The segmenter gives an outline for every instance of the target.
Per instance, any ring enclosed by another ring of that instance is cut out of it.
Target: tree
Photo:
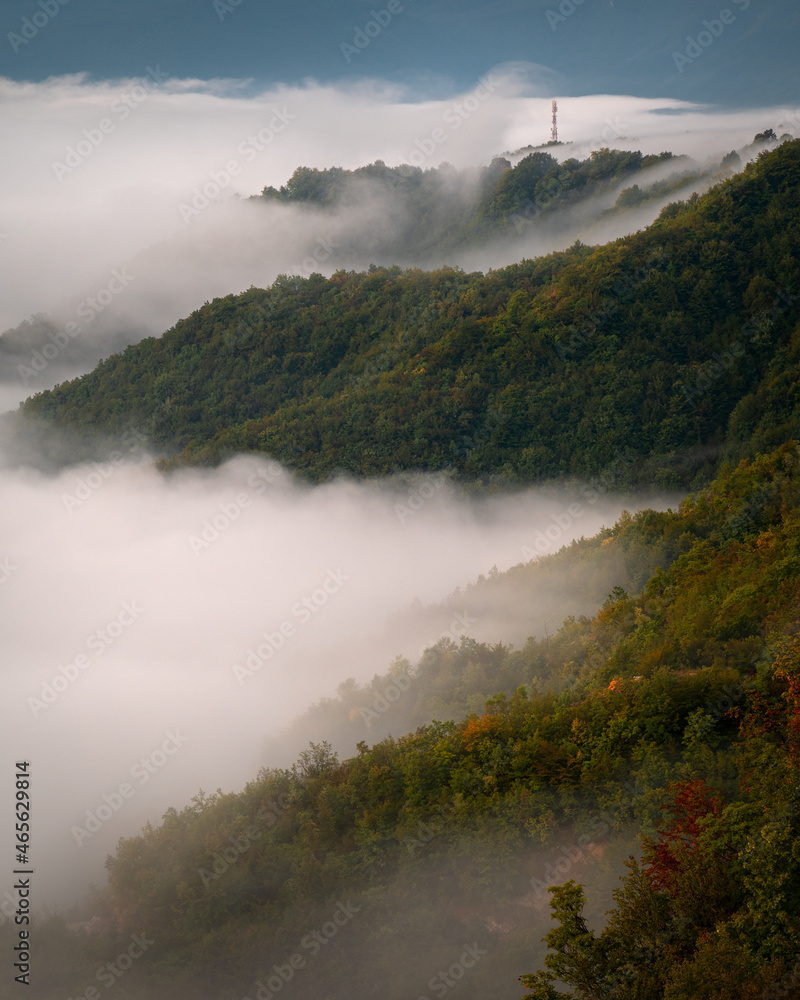
[[[557,978],[579,990],[579,996],[585,1000],[608,1000],[613,975],[608,963],[608,950],[602,934],[598,939],[587,927],[582,913],[586,898],[583,887],[570,880],[563,885],[550,887],[552,918],[559,921],[559,926],[550,930],[545,939],[552,953],[546,956],[545,961],[548,971],[520,977],[520,981],[533,992],[533,1000],[556,1000],[569,995],[556,992],[552,984]],[[525,1000],[532,1000],[529,994]]]
[[[298,763],[294,765],[293,770],[303,778],[317,778],[335,769],[339,765],[338,754],[334,751],[330,743],[326,740],[319,744],[309,742],[309,749],[302,751],[299,755]]]

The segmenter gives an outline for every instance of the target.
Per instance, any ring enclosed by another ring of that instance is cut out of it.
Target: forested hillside
[[[432,170],[406,164],[391,169],[380,161],[355,170],[298,168],[284,186],[264,188],[260,201],[336,211],[353,210],[374,200],[390,218],[391,243],[384,248],[396,262],[480,246],[499,239],[513,242],[530,235],[532,227],[565,224],[565,213],[578,207],[587,221],[606,211],[624,211],[663,198],[671,192],[710,176],[710,172],[668,152],[645,156],[640,152],[604,149],[596,150],[585,161],[570,157],[561,162],[546,151],[533,151],[514,166],[504,157],[496,157],[487,168],[459,171],[446,163]],[[724,174],[730,169],[731,161],[717,165],[717,172]],[[356,251],[358,242],[338,249]],[[670,168],[666,177],[660,167]]]
[[[624,449],[633,454],[636,478],[649,484],[686,484],[708,475],[716,460],[770,449],[798,431],[798,304],[800,225],[800,141],[786,142],[701,198],[668,206],[649,229],[597,249],[583,246],[481,275],[446,269],[431,273],[393,268],[304,279],[281,277],[271,288],[213,300],[159,338],[149,338],[102,363],[90,374],[32,398],[20,410],[24,422],[48,435],[59,428],[105,438],[139,429],[168,465],[215,463],[237,451],[264,451],[314,480],[344,472],[367,476],[407,469],[448,470],[466,479],[521,483],[562,476],[591,476],[610,466]]]
[[[730,173],[740,161],[735,151],[711,168],[668,153],[647,157],[638,152],[601,149],[582,161],[570,157],[561,164],[547,152],[534,151],[512,168],[509,160],[498,157],[487,167],[457,171],[447,164],[425,170],[407,165],[391,168],[380,162],[354,170],[298,168],[284,186],[247,199],[237,219],[240,229],[229,234],[238,254],[258,257],[262,274],[264,248],[258,245],[256,233],[269,234],[291,211],[295,230],[288,246],[277,240],[271,249],[278,272],[302,266],[304,275],[319,267],[366,267],[370,261],[429,267],[470,254],[508,261],[529,254],[532,235],[547,245],[565,245],[564,234],[613,217],[620,233],[633,212],[644,211],[652,219],[671,192],[688,193]],[[95,312],[80,295],[54,309],[55,315],[37,315],[0,335],[0,381],[37,387],[39,377],[70,378],[78,371],[89,371],[103,357],[164,328],[153,329],[148,299],[169,297],[170,284],[157,281],[170,251],[179,257],[178,269],[171,272],[174,285],[180,286],[196,246],[190,248],[175,237],[137,255],[129,263],[139,307],[115,317],[114,308]],[[65,344],[60,334],[67,317],[81,330]],[[247,251],[248,239],[257,243]]]
[[[497,696],[462,722],[438,721],[404,737],[359,745],[356,756],[341,762],[322,739],[289,770],[264,770],[240,793],[201,795],[138,836],[124,839],[108,862],[109,886],[92,898],[84,915],[99,917],[91,934],[78,939],[56,919],[38,929],[41,996],[76,994],[136,934],[151,942],[121,983],[128,998],[154,996],[167,985],[173,998],[253,998],[296,989],[330,998],[438,996],[450,975],[464,998],[519,996],[522,973],[541,1000],[564,995],[534,971],[544,960],[539,940],[548,929],[547,887],[573,880],[590,885],[584,925],[581,892],[567,883],[555,894],[560,927],[550,934],[548,965],[582,997],[707,998],[799,995],[792,971],[800,951],[797,785],[800,748],[800,455],[794,444],[729,469],[673,512],[628,515],[606,537],[609,547],[638,535],[667,556],[637,595],[615,590],[594,617],[567,620],[557,635],[514,650],[461,643],[408,673],[419,698],[431,698],[428,675],[464,662],[463,684],[477,674],[522,682],[512,697]],[[637,831],[652,837],[617,897],[617,911],[600,937],[593,936],[628,853],[638,855]]]
[[[524,982],[537,1000],[571,996],[587,1000],[705,1000],[800,996],[800,863],[797,804],[800,735],[800,455],[794,441],[799,425],[800,140],[785,143],[703,197],[669,206],[649,229],[600,248],[582,246],[484,275],[394,268],[280,279],[270,288],[214,300],[168,331],[105,361],[93,373],[28,400],[16,421],[26,432],[106,451],[131,432],[148,441],[164,469],[216,463],[238,451],[266,452],[310,479],[424,470],[495,488],[559,477],[621,486],[695,484],[677,510],[624,513],[614,526],[534,565],[520,565],[469,588],[489,605],[529,584],[600,591],[593,613],[569,615],[555,634],[534,634],[524,643],[441,640],[416,663],[400,660],[366,686],[348,682],[294,725],[313,741],[291,768],[266,767],[240,792],[202,792],[119,845],[107,862],[108,880],[66,924],[60,916],[36,923],[38,999],[92,997],[88,987],[136,941],[137,958],[113,984],[119,997],[233,1000],[313,995],[397,1000],[457,994],[466,1000],[519,998]]]
[[[495,571],[458,590],[436,606],[412,606],[390,623],[398,636],[418,629],[420,621],[431,621],[428,636],[446,632],[415,665],[399,656],[385,673],[376,673],[371,681],[359,685],[352,677],[340,683],[335,697],[323,698],[264,745],[264,760],[275,762],[292,749],[294,756],[322,733],[341,753],[353,753],[357,743],[410,732],[437,719],[460,721],[472,711],[481,712],[487,699],[501,693],[510,699],[517,688],[530,683],[534,660],[558,638],[548,636],[548,621],[558,626],[567,614],[579,619],[583,611],[592,616],[614,588],[630,594],[639,593],[658,566],[666,566],[691,545],[693,537],[671,513],[651,511],[633,517],[625,514],[615,525],[590,538],[578,538],[550,557],[523,562],[502,573]],[[559,691],[576,682],[576,677],[551,676],[536,668],[536,690],[540,693]],[[479,642],[474,639],[483,623],[489,621],[502,642]],[[595,498],[598,485],[586,488],[587,505]],[[528,626],[521,640],[517,636],[520,620]],[[532,546],[525,553],[529,558],[537,554]],[[619,489],[620,481],[609,485]]]

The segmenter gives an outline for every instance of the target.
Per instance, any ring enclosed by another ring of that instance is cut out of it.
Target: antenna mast
[[[557,113],[558,108],[556,100],[552,100],[552,115],[551,138],[551,142],[558,142],[558,136]]]

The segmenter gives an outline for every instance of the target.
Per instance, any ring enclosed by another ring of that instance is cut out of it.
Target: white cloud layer
[[[31,759],[34,777],[33,841],[40,898],[65,900],[102,874],[102,862],[121,836],[134,834],[147,819],[157,822],[168,806],[184,807],[199,788],[234,790],[256,776],[263,740],[351,675],[361,682],[385,671],[397,653],[416,661],[425,646],[449,630],[452,611],[443,612],[440,631],[431,634],[430,620],[399,637],[387,620],[415,601],[436,602],[495,564],[503,570],[544,547],[542,532],[548,532],[553,549],[613,522],[626,501],[608,497],[589,507],[578,495],[527,493],[477,502],[434,479],[408,514],[409,485],[341,481],[312,489],[298,487],[276,464],[244,456],[213,472],[191,471],[164,478],[147,463],[73,467],[53,477],[6,469],[0,482],[0,507],[13,530],[0,553],[4,650],[2,724],[7,758]],[[482,620],[463,632],[493,641],[524,641],[531,627],[529,603],[512,628]],[[160,749],[171,732],[187,740],[169,754]],[[86,814],[112,811],[96,832]],[[567,516],[567,504],[579,501],[580,515]],[[4,857],[12,852],[3,827]]]
[[[298,166],[354,168],[381,158],[390,166],[409,161],[429,168],[447,160],[459,168],[488,162],[498,153],[549,139],[550,97],[530,83],[531,66],[515,64],[500,67],[457,99],[415,101],[399,86],[373,81],[338,87],[308,81],[303,87],[279,87],[254,95],[241,81],[172,80],[156,66],[144,79],[97,83],[75,75],[33,84],[0,79],[0,126],[4,135],[4,182],[0,196],[0,261],[6,284],[0,310],[0,331],[35,313],[52,310],[67,298],[92,291],[110,272],[146,248],[186,230],[180,205],[190,205],[194,192],[221,180],[221,197],[256,194],[266,185],[282,185]],[[800,119],[787,108],[723,114],[675,100],[596,95],[561,101],[561,139],[574,143],[560,153],[581,156],[603,145],[690,153],[701,158],[745,144],[757,132],[781,119],[799,128]],[[293,264],[292,258],[269,260],[260,273],[262,285]]]

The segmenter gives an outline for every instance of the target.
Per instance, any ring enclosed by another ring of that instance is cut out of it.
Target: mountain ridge
[[[165,415],[147,441],[166,468],[216,463],[239,451],[264,451],[310,479],[449,469],[466,480],[493,479],[506,485],[597,474],[627,448],[636,455],[637,480],[665,487],[689,484],[712,469],[704,455],[733,456],[767,449],[797,433],[800,401],[784,388],[798,369],[796,248],[800,242],[800,140],[785,143],[704,196],[669,205],[648,229],[597,248],[580,246],[482,275],[447,269],[429,273],[393,268],[279,279],[269,288],[213,300],[159,338],[149,338],[102,363],[91,374],[31,398],[19,410],[25,424],[78,433],[120,435],[158,411]]]

